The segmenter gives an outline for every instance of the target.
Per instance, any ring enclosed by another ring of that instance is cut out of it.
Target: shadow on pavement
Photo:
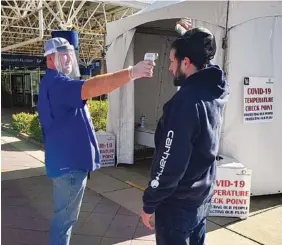
[[[114,177],[121,180],[127,180],[131,182],[135,183],[139,185],[143,188],[147,185],[149,173],[151,165],[151,159],[145,159],[141,161],[137,161],[132,165],[120,165],[120,169],[125,169],[123,170],[129,173],[126,176],[121,174],[117,174],[116,169],[111,169],[109,168],[100,170],[105,173],[108,173]],[[254,216],[268,211],[276,208],[282,205],[282,194],[274,194],[276,195],[260,196],[251,197],[249,219]],[[239,218],[225,217],[215,217],[209,216],[208,220],[217,225],[222,227],[226,227],[226,226],[244,221]],[[141,174],[145,180],[139,181],[136,178],[136,173]]]
[[[4,143],[2,144],[1,145],[1,151],[19,151],[19,150],[10,144],[8,143]]]
[[[45,167],[43,163],[31,156],[18,149],[10,143],[1,144],[1,181],[7,180],[27,178],[29,177],[45,175]]]
[[[10,170],[2,170],[1,175],[1,181],[14,180],[28,178],[36,176],[42,176],[46,174],[45,167],[46,166],[41,166],[43,167],[32,167],[24,169]]]
[[[14,141],[16,142],[8,143],[3,143],[1,146],[1,150],[4,151],[22,151],[20,150],[29,151],[36,151],[40,150],[39,147],[31,143],[25,141],[23,144],[23,141]]]
[[[40,200],[40,194],[45,193],[50,196],[50,191],[48,187],[45,187],[50,183],[43,177],[36,177],[34,178],[21,179],[15,180],[1,181],[2,203],[1,202],[2,216],[1,222],[2,226],[2,244],[11,245],[29,244],[34,245],[40,241],[40,244],[44,245],[48,245],[47,234],[49,224],[49,220],[41,213],[40,201],[50,205],[48,209],[52,209],[51,203],[45,199]],[[8,173],[2,173],[2,175]]]
[[[24,169],[1,173],[2,180],[2,232],[2,243],[6,245],[16,245],[25,244],[34,245],[39,243],[42,245],[48,244],[48,235],[49,225],[53,210],[52,195],[52,181],[45,176],[34,177],[34,171],[39,171],[37,175],[41,175],[46,172],[43,166],[38,168]],[[154,231],[151,231],[144,227],[138,215],[131,212],[112,201],[87,188],[85,192],[78,223],[74,226],[71,245],[89,245],[107,245],[121,243],[124,245],[154,245]],[[278,195],[255,197],[251,197],[251,215],[255,215],[280,206],[282,202],[282,194]],[[207,230],[210,232],[221,229],[225,226],[242,221],[236,218],[229,218],[209,217]],[[124,167],[128,170],[137,171],[146,175],[149,172],[150,160],[147,160],[145,164],[141,163],[131,167]],[[8,144],[2,144],[2,151],[13,151]],[[20,178],[22,179],[10,180],[15,178]],[[130,203],[130,196],[128,200]]]
[[[259,196],[251,197],[251,203],[250,208],[251,216],[253,216],[269,210],[275,208],[282,206],[282,194],[273,194],[275,195],[271,195]]]
[[[19,245],[23,244],[36,245],[39,240],[41,245],[48,245],[48,232],[53,210],[52,195],[52,181],[45,176],[36,177],[13,180],[2,181],[1,192],[2,190],[2,243],[6,245]],[[106,245],[122,243],[124,245],[142,245],[155,244],[155,239],[154,232],[147,229],[142,223],[139,216],[122,207],[114,202],[106,198],[87,188],[84,197],[78,222],[74,227],[71,241],[71,245]],[[212,224],[208,224],[208,228],[209,232],[222,228]]]

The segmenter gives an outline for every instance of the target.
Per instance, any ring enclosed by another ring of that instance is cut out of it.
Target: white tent
[[[252,183],[252,195],[272,194],[282,191],[282,161],[280,157],[281,146],[279,141],[282,137],[282,111],[279,107],[282,103],[282,97],[278,91],[282,91],[282,2],[246,2],[236,1],[232,2],[222,1],[213,2],[209,1],[158,1],[134,15],[108,24],[107,29],[107,44],[109,48],[106,56],[108,72],[113,72],[133,64],[143,59],[145,53],[149,51],[156,52],[160,54],[152,79],[142,79],[132,82],[109,94],[109,106],[107,131],[115,133],[117,141],[117,162],[122,163],[133,164],[134,141],[142,141],[143,145],[153,146],[153,135],[157,120],[162,112],[162,106],[176,91],[172,84],[172,78],[168,70],[168,56],[170,44],[175,37],[174,25],[176,21],[183,17],[191,18],[194,26],[205,26],[216,35],[218,50],[213,62],[225,68],[231,89],[231,95],[225,113],[220,153],[235,158],[244,165],[253,170]],[[244,108],[244,94],[243,89],[244,77],[264,77],[273,78],[274,84],[274,118],[272,122],[247,124],[243,122]],[[146,129],[135,129],[141,115],[146,115]],[[227,35],[227,48],[222,48],[222,41]],[[146,137],[151,134],[151,138]]]

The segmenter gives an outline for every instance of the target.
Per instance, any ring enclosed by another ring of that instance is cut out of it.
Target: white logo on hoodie
[[[156,188],[159,186],[159,181],[161,176],[162,176],[167,160],[170,155],[170,152],[173,139],[174,135],[174,132],[171,130],[170,130],[167,135],[166,141],[165,144],[165,149],[162,155],[162,157],[159,164],[160,166],[160,171],[157,172],[155,179],[154,178],[151,182],[151,187],[155,189]]]

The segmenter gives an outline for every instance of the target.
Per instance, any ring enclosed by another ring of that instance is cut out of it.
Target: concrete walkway
[[[40,240],[41,245],[48,245],[48,232],[50,220],[53,211],[52,202],[52,194],[51,181],[44,176],[23,179],[3,181],[2,184],[2,244],[9,245],[19,245],[23,244],[30,245],[38,245]],[[144,228],[140,222],[137,215],[125,209],[119,205],[87,188],[84,198],[78,222],[74,228],[73,237],[71,243],[73,245],[95,245],[101,244],[105,245],[114,244],[154,244],[154,239],[153,235],[144,237]]]
[[[2,148],[2,229],[2,239],[4,245],[37,244],[47,244],[48,228],[52,212],[52,188],[51,181],[45,175],[43,162],[44,158],[44,153],[35,146],[8,133],[2,132],[1,144]],[[133,180],[140,185],[148,180],[136,169],[120,168],[105,168],[92,174],[87,186],[86,194],[83,201],[82,210],[79,220],[74,230],[74,235],[71,244],[86,245],[102,244],[135,245],[155,245],[154,233],[145,228],[140,221],[138,216],[141,206],[142,190],[135,188],[129,180]],[[209,218],[208,224],[207,245],[253,245],[257,244],[270,245],[282,245],[281,231],[282,223],[282,195],[274,195],[276,196],[253,198],[251,204],[251,216],[245,221],[229,218]]]
[[[40,173],[35,169],[43,167],[41,162],[25,152],[20,150],[13,145],[22,146],[26,142],[15,143],[15,137],[1,133],[5,135],[1,141],[2,165],[6,170],[1,172],[2,182],[1,188],[2,196],[2,244],[9,245],[38,245],[40,240],[41,245],[48,244],[48,235],[49,225],[53,210],[52,197],[52,184],[51,180],[44,176],[44,172]],[[108,245],[112,244],[129,245],[154,245],[154,235],[144,227],[140,221],[139,216],[133,213],[114,202],[92,190],[87,188],[85,194],[78,222],[74,228],[71,245]],[[30,177],[30,175],[39,175],[36,177]],[[12,142],[8,144],[5,140]],[[106,187],[106,182],[102,184]],[[24,146],[27,148],[28,144]]]
[[[1,175],[2,180],[16,179],[36,176],[45,175],[44,154],[38,147],[30,143],[12,135],[4,131],[1,131],[1,171],[6,173]]]

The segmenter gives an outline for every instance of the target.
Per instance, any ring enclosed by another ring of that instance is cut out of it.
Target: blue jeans
[[[79,171],[72,171],[57,178],[53,178],[54,212],[53,218],[51,223],[50,232],[50,236],[49,245],[69,245],[73,225],[78,219],[79,213],[87,181],[87,172]]]
[[[210,205],[210,201],[203,204],[199,207],[195,207],[185,208],[178,207],[172,204],[162,204],[156,209],[155,216],[156,242],[157,245],[205,245],[206,223],[206,219],[209,213]]]

